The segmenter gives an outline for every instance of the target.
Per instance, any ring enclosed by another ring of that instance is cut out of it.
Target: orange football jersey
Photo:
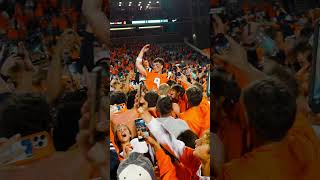
[[[147,72],[146,81],[145,83],[148,90],[155,90],[157,91],[159,87],[162,83],[166,83],[167,81],[167,74],[160,74],[152,72]]]

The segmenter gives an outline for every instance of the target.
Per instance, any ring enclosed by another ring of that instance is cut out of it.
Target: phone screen
[[[312,68],[311,72],[312,74],[311,78],[310,89],[309,104],[311,108],[314,113],[320,113],[320,48],[319,44],[320,40],[320,27],[319,29],[320,24],[320,20],[318,20],[314,36],[313,55]]]
[[[145,136],[149,136],[149,134],[147,128],[147,127],[144,120],[142,119],[136,119],[135,122],[136,127],[137,131],[139,131],[143,132]],[[143,138],[139,136],[138,137],[139,140],[143,140]]]

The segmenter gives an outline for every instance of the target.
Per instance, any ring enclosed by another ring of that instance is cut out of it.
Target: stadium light
[[[125,28],[110,28],[111,31],[118,31],[127,30],[134,29],[134,27],[127,27]]]
[[[158,4],[159,4],[159,1],[155,2]]]
[[[144,27],[139,27],[139,29],[151,29],[162,28],[162,26],[148,26]]]
[[[151,1],[149,1],[149,4],[151,4]]]

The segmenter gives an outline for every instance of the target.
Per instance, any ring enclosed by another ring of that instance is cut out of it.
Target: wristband
[[[139,63],[142,63],[142,58],[138,57],[137,57],[136,61]]]

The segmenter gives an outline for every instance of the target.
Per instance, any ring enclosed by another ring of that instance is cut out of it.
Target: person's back
[[[245,92],[243,96],[249,122],[253,127],[253,140],[255,148],[249,153],[238,159],[232,161],[224,166],[218,179],[229,180],[235,179],[240,180],[245,180],[257,179],[262,180],[266,179],[281,180],[301,180],[299,179],[310,180],[317,179],[320,175],[318,168],[320,164],[320,143],[316,137],[312,129],[303,116],[298,112],[296,117],[296,103],[294,97],[288,88],[279,81],[272,78],[268,78],[252,84]]]
[[[194,86],[190,88],[186,91],[186,93],[187,97],[190,108],[184,112],[180,114],[180,118],[186,121],[191,130],[194,132],[200,137],[205,130],[207,130],[205,121],[205,117],[203,117],[200,110],[200,106],[202,99],[202,93],[200,89]]]
[[[165,97],[160,98],[157,103],[157,111],[160,112],[160,118],[157,118],[158,121],[162,123],[165,128],[177,138],[181,133],[189,129],[190,129],[187,123],[184,121],[180,119],[176,119],[171,116],[173,114],[173,110],[172,105],[173,103],[170,97],[169,96],[165,96]]]
[[[166,129],[176,137],[182,132],[189,129],[189,127],[187,123],[181,119],[176,119],[172,117],[167,117],[163,118],[157,118],[163,125]]]

